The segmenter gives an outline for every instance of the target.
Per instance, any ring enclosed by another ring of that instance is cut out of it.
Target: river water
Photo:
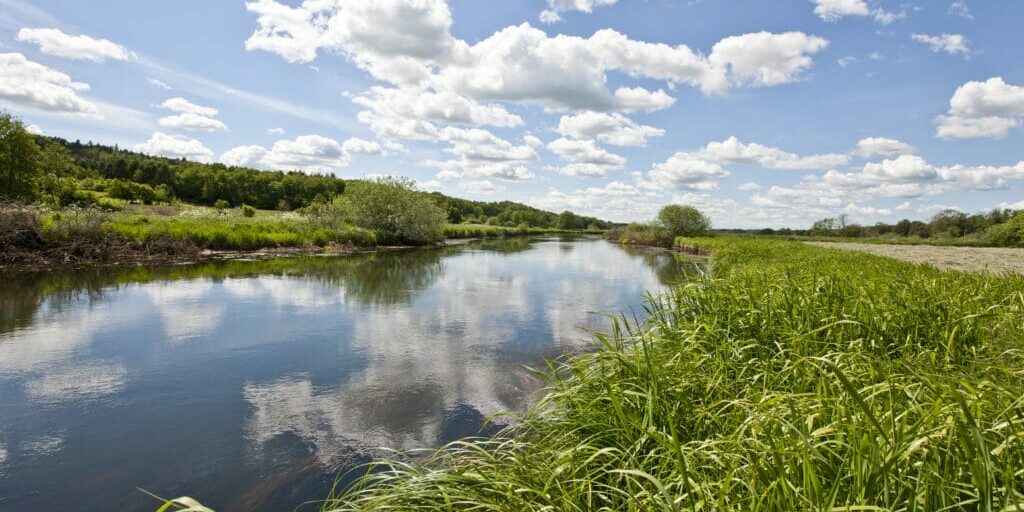
[[[627,249],[592,237],[491,240],[450,247],[336,257],[311,257],[117,270],[0,274],[0,511],[153,510],[159,504],[136,487],[167,497],[190,495],[219,511],[291,510],[304,501],[324,497],[337,477],[381,455],[380,448],[403,450],[434,447],[465,436],[493,433],[495,426],[480,430],[488,417],[502,411],[523,411],[540,384],[523,366],[540,367],[544,359],[587,349],[587,332],[608,327],[607,313],[639,310],[645,293],[680,280],[700,267],[666,251]]]

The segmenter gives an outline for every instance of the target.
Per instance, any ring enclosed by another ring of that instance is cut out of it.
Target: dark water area
[[[480,432],[487,418],[502,411],[523,411],[541,384],[523,366],[541,366],[544,359],[587,349],[588,331],[607,328],[607,314],[640,309],[645,291],[658,291],[701,267],[667,251],[627,249],[592,237],[492,240],[443,248],[337,257],[308,257],[253,261],[226,261],[171,267],[0,274],[0,511],[154,510],[159,503],[135,489],[142,488],[165,497],[192,496],[221,512],[249,510],[292,510],[306,500],[325,497],[337,476],[381,456],[380,448],[407,450],[433,447]]]

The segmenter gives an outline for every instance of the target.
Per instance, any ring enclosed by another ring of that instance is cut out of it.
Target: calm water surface
[[[539,384],[521,367],[585,347],[586,331],[607,326],[605,313],[639,308],[643,293],[680,279],[696,268],[667,252],[631,250],[588,237],[481,242],[453,247],[331,258],[297,258],[113,271],[0,274],[0,510],[153,510],[155,502],[136,490],[137,486],[167,497],[189,494],[220,510],[291,510],[304,500],[324,496],[338,474],[380,456],[379,447],[403,450],[430,447],[480,432],[486,417],[503,410],[521,411]]]

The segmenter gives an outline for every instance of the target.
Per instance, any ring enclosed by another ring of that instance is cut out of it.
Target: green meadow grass
[[[303,219],[225,217],[205,216],[196,218],[141,215],[120,215],[112,218],[107,225],[112,232],[129,241],[136,242],[147,242],[161,238],[190,241],[203,248],[223,250],[248,250],[272,247],[323,246],[333,243],[371,246],[376,244],[376,236],[372,232],[352,226],[341,229],[328,229],[315,226]]]
[[[771,240],[727,237],[678,241],[712,251],[712,275],[648,300],[646,319],[617,318],[610,333],[595,337],[595,351],[551,364],[544,372],[551,389],[519,422],[498,437],[458,442],[430,454],[404,457],[373,467],[352,490],[324,501],[322,510],[618,510],[859,511],[1024,510],[1024,277],[956,273],[869,255]]]

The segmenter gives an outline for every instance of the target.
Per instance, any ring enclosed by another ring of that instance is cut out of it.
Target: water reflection
[[[278,510],[326,492],[336,472],[366,461],[381,447],[403,450],[433,446],[478,432],[487,417],[502,410],[522,411],[537,383],[523,367],[582,347],[587,330],[604,328],[606,312],[637,307],[643,293],[700,270],[667,252],[625,249],[594,239],[516,239],[434,249],[328,258],[297,258],[250,262],[233,261],[174,267],[2,276],[13,285],[0,291],[0,499],[0,510],[57,510],[69,508],[151,509],[153,504],[132,490],[138,485],[165,495],[193,494],[221,510]],[[51,483],[67,482],[58,492]]]

